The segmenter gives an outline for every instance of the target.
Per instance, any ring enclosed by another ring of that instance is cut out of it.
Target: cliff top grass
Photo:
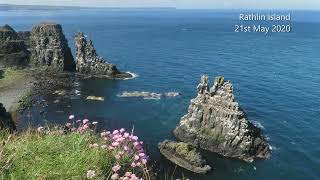
[[[87,172],[94,169],[96,175],[97,173],[96,179],[101,179],[104,177],[108,177],[111,172],[112,165],[114,159],[111,153],[100,148],[89,148],[89,143],[99,141],[98,137],[91,133],[79,134],[73,133],[62,135],[57,132],[47,135],[40,134],[36,131],[29,130],[20,135],[10,135],[4,132],[0,133],[0,179],[86,179],[87,175]]]
[[[9,89],[17,84],[17,83],[22,82],[26,79],[27,75],[27,73],[23,70],[6,69],[4,70],[0,70],[0,91],[3,90]]]
[[[103,131],[98,137],[95,131],[98,122],[91,122],[87,119],[74,121],[75,115],[70,115],[68,123],[64,126],[54,126],[40,127],[36,129],[30,128],[19,134],[10,134],[5,131],[0,131],[0,179],[121,179],[127,179],[138,180],[140,176],[147,180],[151,179],[147,165],[148,158],[138,137],[125,131],[123,128],[112,132],[108,131]]]

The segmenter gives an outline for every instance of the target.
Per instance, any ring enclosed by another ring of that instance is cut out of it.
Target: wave
[[[181,95],[181,93],[177,92],[171,92],[160,94],[161,93],[149,92],[142,91],[142,92],[137,91],[127,92],[129,91],[125,91],[120,94],[117,95],[117,97],[128,98],[137,97],[135,98],[151,99],[158,100],[162,98],[160,97],[175,97]]]
[[[252,124],[258,128],[264,130],[265,130],[265,128],[260,122],[256,121],[252,121]]]
[[[125,72],[131,75],[133,77],[122,79],[124,80],[128,80],[133,79],[137,77],[139,77],[139,75],[135,73],[133,73],[129,71],[127,72]]]

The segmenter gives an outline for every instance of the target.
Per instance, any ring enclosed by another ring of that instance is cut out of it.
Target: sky
[[[170,7],[192,9],[257,9],[320,9],[320,0],[0,0],[0,4],[12,4],[35,5],[55,5],[57,6],[61,5],[68,6],[77,6],[110,7]]]

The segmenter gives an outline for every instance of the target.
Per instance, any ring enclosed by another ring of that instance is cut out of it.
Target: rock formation
[[[29,53],[25,44],[23,40],[20,40],[18,35],[15,30],[8,25],[4,25],[6,26],[0,27],[0,67],[18,67],[25,66],[28,64],[29,60]]]
[[[128,73],[121,73],[116,67],[116,65],[106,62],[102,57],[98,56],[91,40],[87,40],[85,36],[82,32],[80,32],[75,36],[76,48],[76,49],[77,71],[82,74],[86,74],[94,76],[102,77],[117,78],[122,78],[120,79],[128,78],[132,77],[132,75]]]
[[[15,130],[16,128],[15,124],[12,119],[12,117],[10,113],[6,112],[6,109],[4,108],[2,103],[0,103],[0,130],[3,129]]]
[[[203,174],[211,170],[210,166],[206,164],[205,160],[203,160],[199,152],[196,151],[196,149],[185,143],[181,142],[177,143],[172,141],[166,140],[158,144],[158,148],[160,149],[161,154],[174,163],[186,169],[195,173],[199,173]]]
[[[212,88],[209,89],[208,76],[202,76],[201,81],[197,88],[198,94],[196,98],[192,99],[187,114],[181,118],[180,124],[176,128],[174,131],[175,136],[182,141],[197,147],[210,151],[215,152],[227,157],[236,158],[251,162],[255,158],[266,158],[270,156],[271,152],[268,144],[261,134],[259,129],[249,122],[245,113],[236,101],[233,92],[233,86],[229,81],[225,81],[223,77],[217,77]]]
[[[37,25],[32,28],[30,39],[31,46],[32,50],[31,54],[31,64],[36,67],[43,66],[47,66],[51,68],[55,69],[59,71],[75,71],[76,67],[75,68],[75,63],[69,47],[68,48],[68,43],[63,33],[62,28],[60,24],[52,23],[42,23]]]

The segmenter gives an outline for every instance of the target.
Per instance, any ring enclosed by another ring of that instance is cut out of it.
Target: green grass
[[[24,81],[26,79],[26,75],[27,73],[23,70],[5,69],[7,70],[1,70],[0,86],[0,90],[4,90],[9,88],[13,86],[18,82]]]
[[[115,161],[111,153],[101,148],[89,148],[89,144],[99,142],[102,140],[90,132],[84,134],[72,133],[62,135],[57,130],[49,135],[45,134],[41,134],[34,130],[28,130],[20,135],[11,135],[8,133],[0,132],[0,179],[86,179],[86,174],[88,170],[95,170],[97,175],[95,179],[104,179],[110,176],[112,166]]]

